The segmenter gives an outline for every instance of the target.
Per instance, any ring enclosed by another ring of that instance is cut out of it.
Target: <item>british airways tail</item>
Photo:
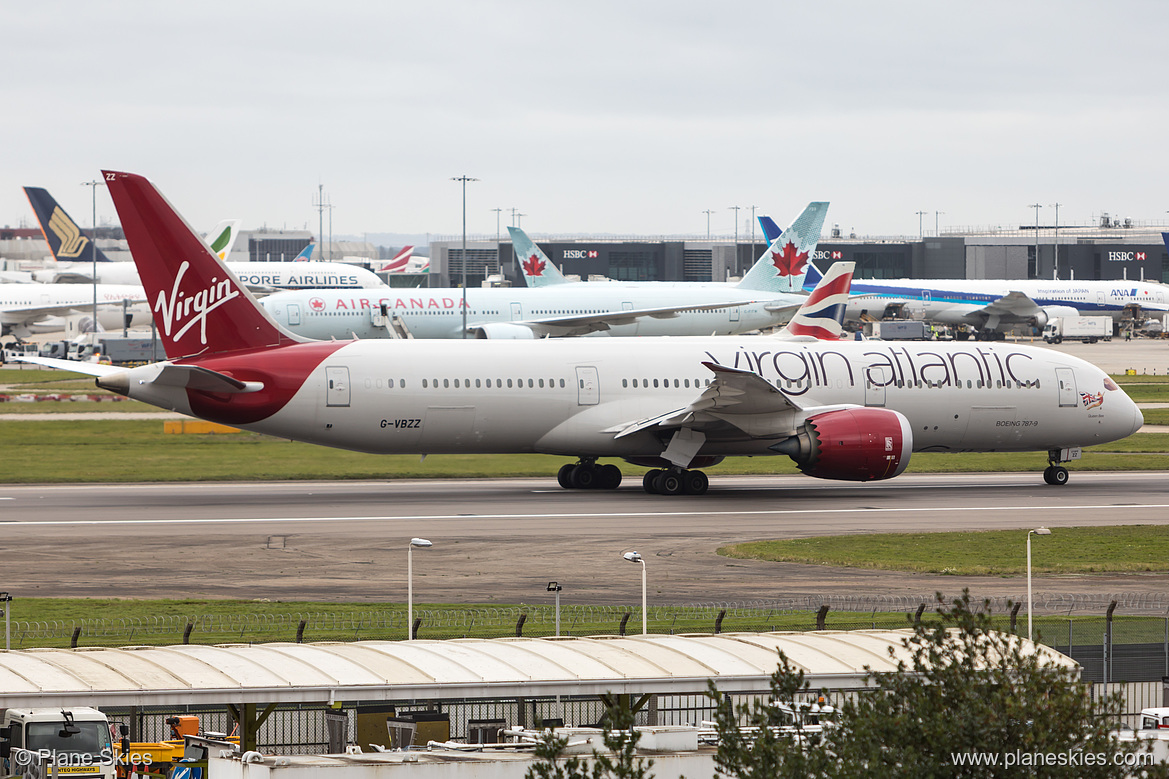
[[[521,273],[528,287],[541,287],[566,283],[571,283],[552,263],[549,259],[531,240],[522,229],[509,226],[508,230],[512,240],[516,255],[519,259]]]
[[[96,258],[96,262],[111,262],[108,258],[45,189],[36,187],[23,187],[24,191],[37,217],[40,227],[54,257],[59,262],[93,262]]]
[[[804,336],[822,340],[836,340],[844,335],[843,322],[855,266],[854,262],[838,262],[833,264],[811,292],[793,318],[781,332],[781,337]]]
[[[275,347],[303,340],[281,329],[256,302],[246,288],[148,180],[139,175],[121,172],[102,171],[112,197],[169,359]]]
[[[827,202],[818,201],[810,203],[796,220],[784,230],[780,236],[770,242],[769,247],[736,287],[743,289],[776,292],[801,292],[810,258],[818,243],[828,206]]]

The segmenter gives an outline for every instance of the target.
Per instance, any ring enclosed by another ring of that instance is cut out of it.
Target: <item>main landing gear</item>
[[[597,465],[594,458],[582,458],[581,462],[565,464],[559,470],[557,476],[559,485],[565,489],[603,489],[610,490],[615,489],[620,485],[622,478],[621,470],[614,464]]]
[[[707,492],[709,485],[709,480],[704,471],[673,468],[668,469],[653,469],[646,472],[643,478],[643,489],[650,494],[675,495],[683,494],[688,495],[701,495]]]

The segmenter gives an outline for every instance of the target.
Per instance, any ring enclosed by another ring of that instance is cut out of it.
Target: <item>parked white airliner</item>
[[[31,359],[99,376],[98,386],[154,405],[271,435],[352,450],[380,453],[546,453],[580,458],[561,470],[562,484],[616,487],[620,473],[614,465],[596,466],[598,457],[616,457],[654,469],[642,481],[647,492],[702,494],[709,483],[700,469],[731,455],[788,455],[810,476],[861,481],[892,478],[905,470],[913,451],[1048,451],[1047,482],[1065,484],[1068,472],[1056,463],[1077,457],[1080,447],[1127,437],[1144,423],[1136,405],[1097,367],[1053,350],[1001,344],[912,344],[755,338],[560,339],[490,342],[394,340],[306,341],[280,328],[147,180],[131,173],[104,172],[147,291],[169,360],[132,369]]]
[[[92,315],[94,299],[94,285],[27,283],[0,283],[0,335],[13,335],[21,339],[33,334],[63,330],[66,326],[65,317]],[[144,300],[143,287],[136,285],[97,284],[98,327],[108,330],[119,329],[126,325],[147,324],[150,320],[149,312],[142,304]],[[131,301],[127,307],[122,301]],[[128,315],[130,322],[123,321]]]
[[[43,234],[56,262],[55,267],[33,272],[33,280],[49,283],[71,282],[92,283],[95,271],[97,283],[137,285],[140,281],[134,263],[111,261],[44,188],[25,187],[24,191],[36,215]],[[228,262],[229,266],[238,277],[254,291],[269,291],[277,289],[359,288],[385,287],[381,279],[367,269],[347,263],[306,261],[306,257],[299,256],[288,262]],[[239,234],[240,219],[228,219],[220,222],[204,239],[219,257],[226,260]]]
[[[816,250],[828,203],[812,202],[760,259],[739,285],[644,285],[568,284],[535,288],[391,289],[361,291],[323,290],[277,292],[260,302],[280,325],[299,335],[314,339],[407,337],[425,339],[448,338],[527,339],[595,334],[615,336],[736,334],[779,325],[789,320],[806,297],[800,290],[808,257]]]

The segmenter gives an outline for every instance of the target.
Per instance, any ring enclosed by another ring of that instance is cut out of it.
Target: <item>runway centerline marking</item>
[[[44,521],[28,520],[0,521],[0,527],[35,526],[147,525],[277,523],[393,521],[488,519],[574,519],[587,518],[686,517],[775,516],[896,513],[947,512],[1030,512],[1041,510],[1082,511],[1169,508],[1169,504],[1126,504],[1058,505],[982,507],[963,507],[941,506],[909,508],[905,507],[873,508],[806,509],[726,511],[690,511],[592,512],[513,514],[467,514],[325,517],[262,517],[254,518],[232,517],[189,519],[48,520]]]

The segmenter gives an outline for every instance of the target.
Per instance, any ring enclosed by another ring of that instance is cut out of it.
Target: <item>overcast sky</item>
[[[1034,223],[1030,202],[1043,204],[1040,221],[1051,224],[1058,201],[1061,224],[1085,223],[1103,211],[1151,224],[1169,219],[1166,136],[1169,131],[1169,2],[1149,1],[970,2],[845,0],[812,2],[476,1],[92,2],[42,0],[3,4],[0,55],[4,110],[0,122],[0,225],[35,221],[20,187],[45,186],[84,225],[91,223],[91,191],[82,185],[106,168],[144,173],[198,229],[232,216],[252,227],[317,228],[317,184],[333,204],[333,235],[379,232],[457,234],[461,229],[461,174],[481,179],[466,186],[468,233],[495,235],[497,208],[521,210],[525,229],[538,233],[705,234],[708,208],[713,233],[730,235],[739,205],[739,230],[745,234],[752,204],[784,225],[812,198],[832,201],[828,221],[863,235],[917,235],[921,210],[927,231],[950,226]],[[98,221],[118,221],[106,191],[97,197]]]

